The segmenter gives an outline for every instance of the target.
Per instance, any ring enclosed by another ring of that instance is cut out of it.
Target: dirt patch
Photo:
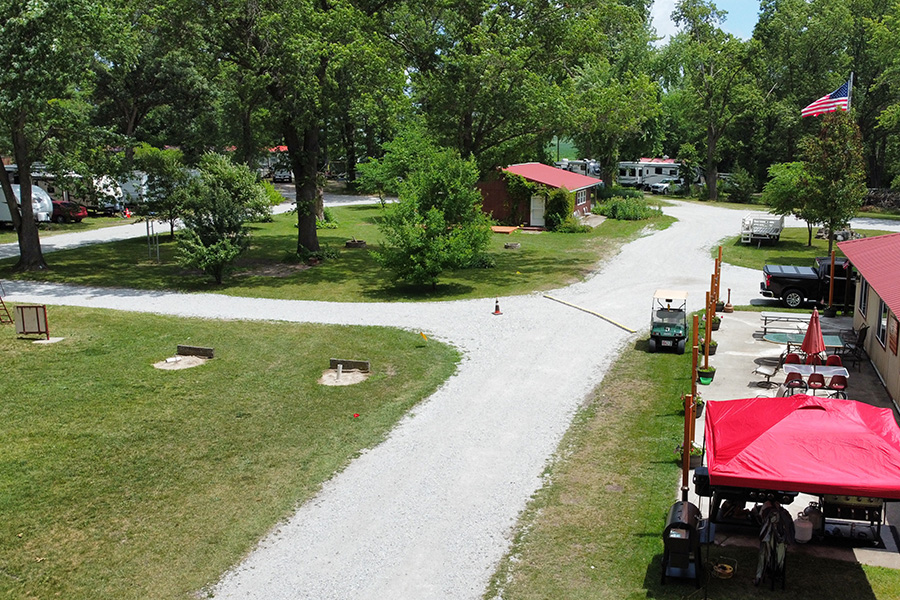
[[[370,373],[357,370],[343,370],[338,378],[337,369],[326,369],[318,381],[320,385],[337,386],[341,386],[352,385],[364,381],[369,377]]]
[[[199,366],[205,363],[208,359],[198,356],[178,355],[153,364],[154,367],[161,370],[180,370]]]
[[[310,268],[308,264],[298,263],[293,264],[257,261],[255,262],[248,261],[243,263],[238,263],[237,266],[243,270],[235,275],[241,277],[248,276],[271,277],[282,278],[287,277]]]

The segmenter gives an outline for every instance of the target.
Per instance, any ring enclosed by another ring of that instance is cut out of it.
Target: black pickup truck
[[[785,307],[796,308],[807,302],[824,305],[828,303],[831,263],[829,257],[816,258],[816,267],[776,265],[764,265],[765,280],[760,285],[760,293],[765,297],[781,299]],[[852,301],[855,293],[855,278],[852,267],[846,258],[835,258],[834,305],[840,305]]]

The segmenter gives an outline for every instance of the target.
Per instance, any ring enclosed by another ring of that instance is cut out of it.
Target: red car
[[[51,220],[57,223],[64,223],[81,222],[83,218],[88,215],[86,207],[75,202],[62,200],[53,200],[53,210]]]

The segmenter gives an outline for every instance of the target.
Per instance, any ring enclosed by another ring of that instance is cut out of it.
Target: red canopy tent
[[[891,411],[850,400],[840,400],[796,394],[786,398],[756,398],[706,403],[706,438],[710,485],[801,492],[815,494],[835,494],[900,500],[900,431]]]

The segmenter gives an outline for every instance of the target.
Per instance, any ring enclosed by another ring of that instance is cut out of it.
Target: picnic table
[[[804,378],[813,373],[819,373],[826,377],[830,377],[836,375],[841,375],[845,377],[849,377],[849,371],[844,367],[820,365],[790,364],[786,364],[782,366],[785,373],[800,373]]]
[[[763,322],[763,333],[766,334],[768,333],[767,329],[772,325],[783,323],[791,324],[798,329],[800,329],[800,324],[808,325],[812,314],[779,312],[761,312],[760,316]]]

